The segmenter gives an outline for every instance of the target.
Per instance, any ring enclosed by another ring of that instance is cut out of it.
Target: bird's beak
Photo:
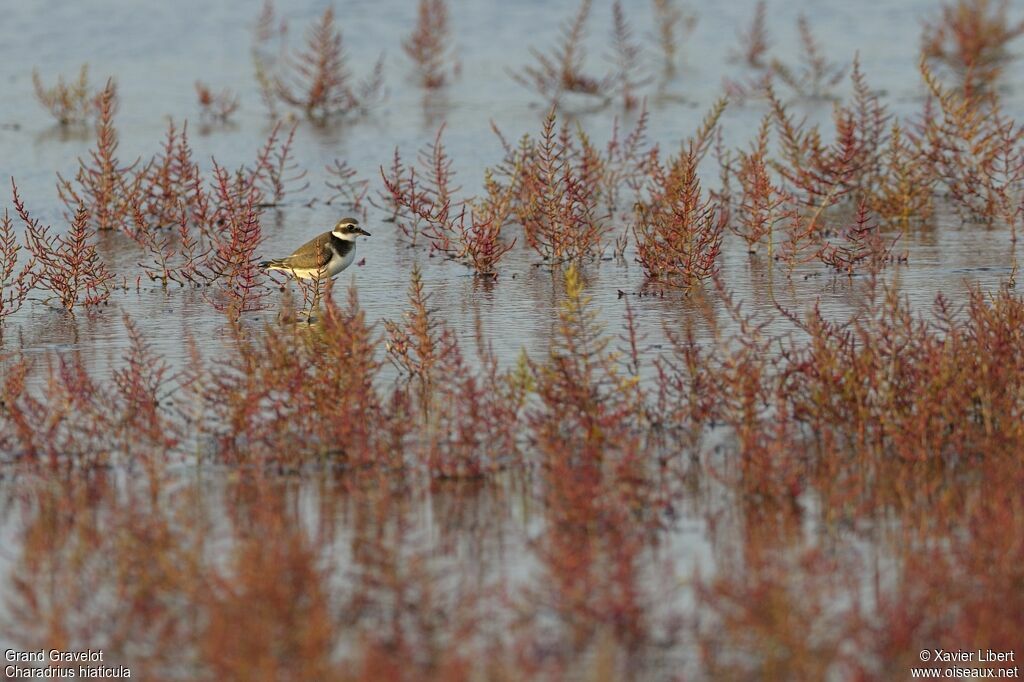
[[[356,229],[358,233],[363,235],[366,236],[371,236],[371,234],[360,227],[357,227]]]

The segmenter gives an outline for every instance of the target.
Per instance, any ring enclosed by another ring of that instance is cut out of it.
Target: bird
[[[320,235],[304,244],[287,257],[263,261],[259,265],[262,269],[282,271],[300,279],[319,280],[332,278],[348,267],[354,261],[356,245],[358,235],[371,236],[370,233],[360,227],[356,219],[347,217],[338,221],[333,229]]]

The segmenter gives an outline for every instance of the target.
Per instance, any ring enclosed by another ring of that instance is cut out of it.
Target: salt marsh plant
[[[79,306],[93,306],[105,303],[110,295],[115,277],[106,267],[96,250],[94,232],[91,227],[90,216],[86,208],[79,205],[66,235],[52,234],[50,228],[31,216],[19,194],[12,178],[13,204],[16,212],[24,226],[27,246],[36,264],[36,278],[34,284],[50,292],[62,307],[69,312]]]
[[[195,86],[201,119],[209,123],[227,123],[239,106],[239,99],[230,89],[226,88],[218,92],[214,92],[210,86],[200,81],[196,81]]]
[[[452,36],[449,25],[449,12],[446,0],[420,0],[417,12],[417,23],[414,31],[402,43],[402,48],[415,65],[416,71],[416,79],[420,86],[429,89],[435,89],[445,86],[452,78],[455,68],[450,64]]]
[[[730,216],[728,207],[709,194],[703,193],[698,172],[698,165],[709,149],[717,123],[725,107],[725,100],[720,100],[707,115],[701,127],[677,155],[661,163],[657,149],[652,151],[646,171],[646,197],[634,206],[634,230],[637,246],[637,259],[647,276],[667,285],[687,288],[714,275],[719,268],[718,259],[722,244],[723,233]]]
[[[364,114],[381,95],[383,84],[383,57],[379,60],[367,79],[357,82],[348,64],[343,45],[341,29],[336,26],[333,7],[328,7],[318,21],[308,30],[303,48],[281,61],[271,79],[274,97],[282,103],[300,111],[314,124],[324,125],[334,120]]]
[[[265,287],[257,253],[262,241],[259,208],[261,194],[254,183],[235,184],[226,170],[214,163],[214,191],[218,206],[213,219],[220,229],[213,241],[209,267],[214,276],[217,296],[211,299],[215,306],[228,312],[229,316],[234,317],[246,312],[263,309],[268,292]]]
[[[989,87],[994,83],[1012,57],[1008,50],[1008,45],[1017,38],[1024,34],[1024,20],[1013,22],[1010,16],[1010,4],[1008,0],[957,0],[942,5],[940,18],[925,22],[922,37],[922,56],[930,61],[943,63],[958,73],[965,90]]]
[[[115,102],[115,93],[113,81],[109,80],[99,96],[96,129],[96,148],[89,151],[89,159],[79,159],[79,168],[73,180],[66,180],[58,174],[58,194],[70,212],[77,212],[79,206],[86,208],[90,224],[97,230],[127,230],[132,201],[138,189],[136,183],[140,175],[133,175],[133,170],[138,166],[138,161],[126,166],[121,164],[117,157],[118,135],[113,122]]]
[[[1000,102],[985,92],[963,94],[943,86],[922,59],[920,67],[924,79],[931,93],[932,103],[924,112],[916,127],[920,149],[934,182],[948,192],[955,208],[965,220],[987,222],[999,220],[1010,226],[1014,239],[1023,219],[1024,193],[1020,188],[1024,175],[1024,127],[1004,112]]]
[[[381,166],[381,174],[387,193],[383,198],[393,207],[395,222],[413,246],[421,234],[429,241],[432,250],[469,265],[478,276],[497,277],[497,263],[515,245],[515,239],[507,241],[501,237],[502,230],[510,221],[513,209],[509,190],[500,186],[489,176],[485,179],[485,196],[465,199],[457,197],[462,187],[455,184],[452,159],[448,155],[442,140],[444,125],[439,128],[432,144],[424,146],[419,153],[417,166],[404,167],[397,148],[390,174]]]
[[[31,257],[25,262],[19,262],[23,248],[19,241],[14,228],[14,223],[6,209],[0,224],[0,335],[2,335],[4,320],[19,310],[26,300],[38,277],[34,261]]]
[[[620,99],[624,110],[631,110],[640,105],[641,99],[637,92],[655,79],[646,71],[646,57],[641,43],[636,40],[621,2],[617,0],[613,5],[613,25],[611,37],[612,52],[609,59],[614,65],[610,80],[613,90]]]
[[[563,106],[566,95],[581,95],[594,100],[599,107],[605,103],[604,82],[606,77],[590,75],[584,71],[585,53],[584,43],[586,35],[585,28],[592,8],[592,0],[582,0],[574,18],[562,25],[558,45],[547,51],[531,48],[531,53],[536,61],[536,65],[526,66],[511,75],[516,81],[535,92],[551,107]]]
[[[797,21],[801,50],[799,62],[795,65],[788,65],[777,59],[772,60],[771,69],[773,75],[788,86],[799,96],[814,99],[830,97],[831,89],[839,83],[847,71],[843,65],[829,61],[814,35],[808,19],[805,14],[800,14]]]
[[[733,54],[733,58],[754,69],[763,69],[768,67],[766,59],[771,42],[768,34],[767,23],[767,0],[758,0],[749,27],[739,35],[740,45]]]
[[[367,195],[370,187],[370,181],[366,179],[357,179],[358,172],[348,164],[346,160],[336,159],[333,164],[326,166],[325,170],[331,178],[325,180],[326,186],[335,193],[326,199],[325,203],[330,204],[337,201],[357,212],[366,213],[365,203],[368,203]]]
[[[748,253],[757,253],[762,245],[766,246],[769,257],[773,254],[776,226],[786,219],[792,206],[792,197],[781,188],[779,180],[773,171],[769,148],[772,120],[770,115],[763,118],[758,134],[749,151],[739,153],[734,174],[740,185],[735,215],[730,222],[730,229],[746,241]]]
[[[618,81],[588,76],[582,52],[587,0],[558,46],[518,75],[546,100],[568,107],[572,96],[603,105],[608,94],[639,107],[636,125],[600,144],[552,106],[538,129],[511,143],[501,135],[479,187],[463,188],[441,127],[412,158],[384,157],[377,192],[341,159],[328,169],[330,199],[396,222],[395,237],[473,267],[475,290],[506,286],[513,248],[535,253],[560,275],[538,285],[549,316],[516,361],[500,362],[486,316],[467,332],[449,318],[423,269],[413,265],[403,314],[374,325],[354,285],[335,301],[330,280],[302,287],[303,295],[324,305],[315,319],[296,323],[289,292],[279,303],[257,267],[267,206],[293,211],[306,186],[294,127],[279,123],[244,166],[204,165],[185,124],[174,121],[153,153],[130,165],[119,161],[111,84],[101,93],[95,146],[58,190],[70,229],[53,231],[31,214],[19,188],[0,224],[0,479],[6,535],[18,540],[5,559],[4,635],[25,649],[97,646],[145,679],[625,679],[663,674],[685,660],[687,679],[897,679],[913,664],[920,642],[1018,649],[1024,609],[1024,467],[1024,300],[1012,283],[937,295],[923,307],[882,268],[947,227],[950,209],[986,239],[1012,240],[1024,219],[1022,129],[1000,91],[973,81],[954,89],[933,74],[934,62],[962,59],[978,75],[1018,33],[999,3],[963,1],[943,15],[938,46],[920,67],[928,95],[916,116],[895,116],[853,61],[849,96],[814,124],[780,94],[786,76],[801,97],[831,96],[837,71],[802,20],[804,69],[771,67],[764,2],[756,5],[739,60],[775,83],[763,88],[767,110],[749,142],[726,136],[720,101],[690,138],[661,145],[646,139],[650,113],[637,93],[645,79],[623,2],[612,5]],[[108,301],[115,281],[100,256],[118,242],[140,250],[118,275],[202,287],[201,297],[229,314],[215,352],[186,327],[187,357],[174,359],[140,323],[124,318],[124,352],[105,363],[88,344],[51,350],[33,341],[41,314],[19,329],[26,301],[41,293],[73,312]],[[348,119],[364,108],[329,10],[294,57],[266,55],[265,94],[318,123]],[[616,253],[635,259],[660,291],[657,301],[597,289],[633,265],[599,263],[617,229]],[[678,533],[695,528],[710,559],[691,575],[678,561]],[[671,60],[681,28],[671,2],[657,1],[664,55]],[[821,300],[785,296],[797,274],[829,277]],[[286,35],[268,2],[257,29],[260,50]],[[440,4],[430,3],[431,21],[415,41],[429,66]],[[733,247],[769,253],[721,273],[722,253]],[[753,302],[732,282],[734,273],[754,275]],[[273,309],[261,322],[243,312]],[[601,321],[622,312],[618,328]]]
[[[657,41],[663,63],[663,71],[666,77],[671,77],[675,73],[681,41],[687,37],[694,29],[697,23],[697,15],[687,11],[684,7],[680,7],[675,0],[653,0],[652,5],[654,11]]]
[[[558,126],[556,113],[553,108],[545,118],[539,139],[523,138],[514,167],[515,175],[510,181],[514,187],[516,216],[523,228],[526,243],[547,261],[552,263],[577,262],[598,256],[603,249],[602,239],[609,229],[607,216],[601,211],[599,187],[602,170],[598,151],[583,134],[574,136],[566,123]]]
[[[57,121],[60,126],[84,125],[100,112],[103,91],[94,91],[88,80],[88,65],[83,63],[76,80],[66,82],[63,76],[58,76],[57,83],[51,87],[46,86],[37,70],[33,70],[32,79],[36,98],[51,114]]]
[[[388,358],[401,372],[410,394],[410,405],[417,417],[419,439],[409,447],[432,476],[439,478],[477,478],[515,464],[519,418],[524,396],[506,371],[499,370],[497,358],[489,349],[482,331],[478,325],[477,337],[479,368],[475,370],[467,359],[456,334],[443,320],[438,309],[430,305],[430,294],[425,291],[419,267],[413,266],[408,296],[410,308],[401,322],[385,321]]]

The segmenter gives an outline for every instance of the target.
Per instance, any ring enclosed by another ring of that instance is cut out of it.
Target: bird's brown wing
[[[288,267],[298,269],[312,269],[325,267],[332,257],[330,246],[331,234],[327,233],[309,241],[298,249],[291,255],[283,260]]]

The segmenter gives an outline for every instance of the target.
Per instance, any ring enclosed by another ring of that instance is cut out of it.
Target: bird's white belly
[[[271,266],[271,269],[282,271],[300,279],[317,279],[332,278],[351,265],[355,257],[355,248],[351,248],[345,256],[340,256],[336,253],[332,254],[332,258],[328,262],[323,268],[303,268],[289,267],[286,265],[279,265]]]
[[[335,254],[325,267],[325,277],[333,277],[351,265],[355,257],[355,248],[351,248],[345,256],[341,257]]]

